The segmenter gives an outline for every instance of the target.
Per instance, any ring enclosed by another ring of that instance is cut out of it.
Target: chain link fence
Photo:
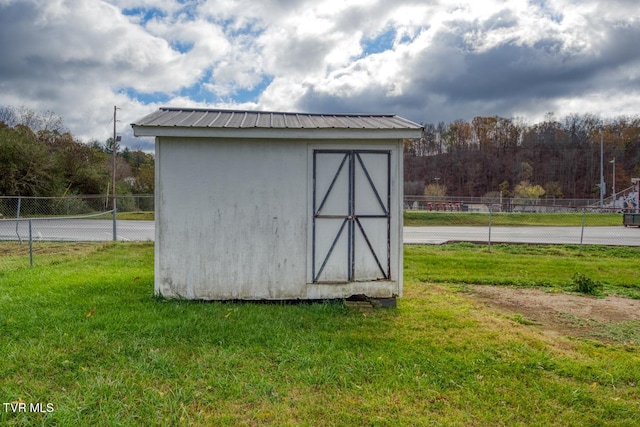
[[[542,213],[512,214],[494,211],[489,206],[485,212],[467,214],[463,213],[413,211],[405,212],[404,244],[439,244],[459,242],[470,242],[490,245],[496,243],[571,245],[640,246],[640,214],[626,214],[578,208],[560,213]],[[625,227],[625,217],[629,217],[630,221]]]
[[[513,199],[406,196],[404,200],[405,226],[404,241],[408,244],[441,244],[447,242],[507,243],[544,244],[590,244],[640,246],[640,217],[638,212],[637,193],[629,193],[625,198],[602,204],[593,200],[570,200],[562,199],[549,201]],[[111,198],[103,196],[77,196],[50,198],[0,197],[0,272],[35,264],[39,254],[55,247],[60,251],[70,250],[81,242],[132,241],[152,241],[155,236],[153,195],[127,195],[116,198],[117,216],[113,215]]]
[[[640,246],[640,232],[626,228],[640,226],[640,215],[638,211],[638,193],[632,192],[614,201],[609,199],[602,202],[587,199],[555,200],[525,199],[433,197],[423,196],[407,196],[404,201],[405,215],[404,244],[440,244],[450,242],[464,242],[483,243],[489,246],[493,243],[552,244],[585,245]]]
[[[607,198],[601,202],[593,199],[533,199],[498,197],[413,196],[404,196],[404,210],[410,210],[464,212],[489,213],[489,211],[511,213],[574,213],[583,209],[590,213],[638,213],[638,193],[634,191],[628,191],[623,194],[621,191],[615,199]]]
[[[154,224],[153,220],[154,200],[153,195],[125,195],[116,197],[117,216],[112,209],[113,199],[102,196],[36,197],[0,197],[0,272],[35,264],[39,254],[69,250],[74,246],[67,243],[85,244],[89,242],[122,241],[150,241],[154,239]],[[66,242],[66,246],[59,243]]]
[[[111,212],[113,202],[111,196],[77,196],[55,197],[14,197],[0,196],[0,219],[40,218],[45,217],[58,217],[88,215]],[[154,195],[121,195],[116,197],[116,204],[118,212],[154,211]]]

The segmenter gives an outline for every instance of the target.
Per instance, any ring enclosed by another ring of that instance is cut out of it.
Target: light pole
[[[615,179],[615,164],[616,162],[615,157],[609,162],[612,163],[612,187],[613,197],[612,195],[613,202],[613,206],[615,209],[616,205],[616,198]]]

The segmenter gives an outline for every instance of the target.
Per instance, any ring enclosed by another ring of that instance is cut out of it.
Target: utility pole
[[[116,200],[116,168],[117,148],[118,150],[117,142],[119,139],[116,132],[116,125],[117,121],[116,116],[117,110],[117,106],[114,106],[113,121],[113,129],[112,152],[112,193],[113,235],[113,240],[116,241],[117,239],[117,222],[116,217],[117,213]]]
[[[604,177],[603,154],[603,132],[601,129],[600,136],[601,134],[600,147],[600,173],[601,171],[600,178],[600,207],[603,207],[603,202],[604,194],[606,190],[606,185],[604,181]]]

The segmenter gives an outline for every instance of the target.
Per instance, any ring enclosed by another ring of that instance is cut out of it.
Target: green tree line
[[[600,165],[600,142],[602,138],[604,150],[605,180],[607,184],[607,195],[611,195],[613,159],[616,167],[616,190],[630,186],[631,178],[640,176],[640,117],[621,116],[607,121],[590,114],[575,114],[558,119],[550,112],[542,122],[530,125],[521,120],[496,117],[476,117],[470,121],[458,120],[450,123],[426,124],[422,138],[407,142],[405,149],[405,194],[423,194],[425,190],[465,197],[479,197],[498,194],[508,197],[530,194],[536,197],[559,198],[595,198],[599,197]],[[62,118],[52,112],[39,113],[26,108],[0,107],[0,196],[18,196],[106,195],[111,192],[111,168],[113,141],[109,139],[103,143],[96,140],[85,142],[78,140],[64,126]],[[126,148],[117,153],[116,189],[118,194],[152,194],[154,190],[154,158],[152,154]]]
[[[451,123],[426,124],[423,138],[405,143],[405,194],[422,194],[431,187],[446,188],[447,195],[478,197],[501,194],[508,197],[531,195],[535,197],[580,199],[599,197],[601,140],[603,145],[604,173],[607,197],[612,194],[614,164],[616,192],[631,186],[631,178],[640,176],[640,117],[622,116],[605,121],[591,114],[574,114],[558,119],[550,112],[541,123],[529,125],[522,120],[497,117],[476,117],[470,121],[457,120]]]
[[[77,139],[64,127],[62,118],[51,112],[39,113],[26,108],[0,107],[0,196],[30,196],[101,195],[111,193],[111,179],[113,144],[112,138],[102,143],[95,140],[86,143]],[[118,195],[154,193],[154,155],[137,150],[133,151],[126,148],[116,154],[116,188]]]

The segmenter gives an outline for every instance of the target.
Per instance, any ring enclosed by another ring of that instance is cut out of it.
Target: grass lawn
[[[118,220],[138,220],[153,221],[155,216],[153,211],[136,211],[132,212],[117,212],[116,216]],[[93,218],[97,219],[106,219],[110,220],[114,217],[112,213],[106,213],[108,214],[100,215]]]
[[[640,282],[638,274],[638,261],[640,257],[640,247],[608,247],[593,245],[583,246],[581,251],[578,245],[518,245],[500,244],[492,245],[490,253],[486,246],[469,243],[457,243],[444,245],[409,246],[405,248],[405,276],[426,283],[480,284],[553,288],[557,290],[568,290],[574,286],[573,276],[578,273],[603,284],[605,293],[616,294],[638,299],[640,295]]]
[[[487,226],[489,222],[489,213],[445,212],[411,211],[404,211],[404,225],[409,226]],[[560,213],[556,214],[542,213],[493,213],[492,218],[492,224],[496,226],[582,226],[583,213]],[[610,214],[590,213],[585,216],[585,226],[622,226],[622,214]],[[117,220],[143,220],[154,221],[154,211],[140,211],[136,212],[117,212]],[[112,214],[107,214],[95,218],[102,219],[112,219]]]
[[[398,300],[398,308],[363,313],[346,308],[341,301],[309,304],[211,303],[160,300],[153,297],[153,244],[106,243],[75,246],[73,251],[51,247],[40,254],[38,264],[30,269],[10,260],[0,273],[0,401],[0,425],[281,425],[374,426],[422,425],[481,426],[491,425],[630,426],[640,425],[640,351],[636,343],[612,344],[550,336],[477,305],[462,292],[460,282],[444,275],[451,265],[428,267],[436,258],[452,256],[459,272],[476,267],[479,279],[493,274],[482,265],[513,256],[532,263],[550,254],[499,253],[496,249],[485,259],[483,250],[454,245],[449,253],[437,252],[445,247],[406,247],[405,296]],[[568,250],[555,256],[560,262],[557,272],[572,271],[577,261],[585,276],[601,270],[586,270],[596,257],[577,256]],[[44,413],[12,412],[11,402],[17,407],[40,403]],[[622,279],[614,284],[617,271],[599,277],[617,289],[631,284]],[[637,263],[637,255],[608,254],[630,264]],[[468,257],[470,264],[460,265]]]
[[[404,226],[489,226],[489,213],[475,213],[457,212],[453,213],[443,212],[415,211],[404,211]],[[494,213],[491,217],[492,225],[497,226],[582,226],[583,213]],[[587,213],[584,217],[586,226],[622,226],[622,214]]]

